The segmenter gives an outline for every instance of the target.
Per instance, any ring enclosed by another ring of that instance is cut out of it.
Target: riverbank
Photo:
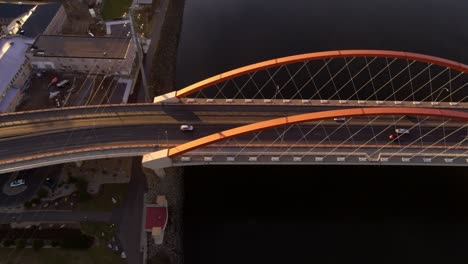
[[[185,4],[185,0],[170,0],[157,49],[154,57],[152,58],[153,64],[150,75],[149,84],[153,88],[152,90],[153,94],[149,94],[150,98],[173,90],[175,86],[176,76],[176,65],[177,51],[182,25],[183,16]]]
[[[165,232],[163,245],[156,245],[152,239],[151,234],[147,233],[148,249],[148,253],[147,258],[149,263],[180,264],[184,264],[183,235],[183,215],[184,191],[183,168],[172,168],[166,169],[166,176],[161,178],[157,176],[155,176],[148,178],[148,193],[146,197],[146,203],[154,203],[157,195],[165,195],[168,202],[169,215],[168,222]]]

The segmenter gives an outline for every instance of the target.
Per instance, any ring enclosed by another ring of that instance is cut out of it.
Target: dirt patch
[[[65,177],[80,177],[85,178],[88,182],[88,191],[91,193],[95,193],[99,192],[100,187],[102,184],[113,183],[128,183],[130,179],[131,171],[132,158],[114,158],[112,159],[105,159],[85,161],[79,166],[75,163],[68,163],[64,165],[63,173]]]

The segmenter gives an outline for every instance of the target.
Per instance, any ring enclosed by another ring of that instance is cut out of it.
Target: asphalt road
[[[147,192],[147,187],[146,178],[142,171],[141,162],[141,157],[134,157],[132,164],[132,175],[129,183],[128,194],[126,199],[121,207],[113,211],[112,222],[117,223],[118,227],[118,236],[126,252],[129,263],[142,263],[143,259],[143,254],[141,250],[141,246],[142,224],[143,224],[142,220],[144,200],[144,193]]]
[[[35,154],[74,149],[84,147],[136,143],[148,143],[162,145],[175,145],[238,126],[279,117],[316,111],[331,110],[331,107],[299,107],[277,106],[273,107],[253,106],[236,106],[235,111],[228,105],[150,105],[130,107],[115,107],[113,112],[108,108],[84,109],[73,109],[64,112],[50,111],[26,114],[0,116],[0,160],[20,157]],[[387,144],[389,135],[394,133],[395,128],[404,128],[411,129],[411,134],[400,137],[399,143],[403,144],[410,143],[425,135],[419,143],[427,146],[450,134],[445,140],[439,142],[439,144],[451,144],[460,142],[468,136],[468,128],[459,129],[467,123],[453,121],[437,128],[441,123],[441,119],[428,118],[419,126],[415,126],[419,119],[414,117],[404,117],[394,126],[388,126],[398,119],[391,116],[382,116],[372,122],[372,126],[366,126],[373,117],[364,117],[352,118],[346,124],[327,119],[319,125],[313,122],[294,127],[284,132],[287,127],[262,131],[255,140],[252,133],[236,138],[236,142],[240,144],[254,143],[271,144],[295,143],[301,138],[310,144],[324,143],[339,144],[346,140],[350,144],[360,144],[368,142],[375,144]],[[182,132],[179,128],[181,124],[192,124],[196,129],[192,132]],[[375,134],[375,139],[371,140]]]

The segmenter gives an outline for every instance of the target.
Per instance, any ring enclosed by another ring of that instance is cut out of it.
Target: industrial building
[[[130,74],[132,69],[136,54],[136,46],[134,42],[131,38],[123,37],[101,37],[79,36],[43,35],[38,36],[27,54],[33,69],[42,69],[69,72],[81,72],[93,74],[109,74],[111,73],[125,76]]]

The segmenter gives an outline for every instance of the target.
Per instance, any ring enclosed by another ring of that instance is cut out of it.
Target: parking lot
[[[40,168],[21,171],[12,177],[12,172],[4,177],[0,177],[0,185],[2,189],[9,188],[21,188],[21,192],[10,195],[4,193],[4,191],[0,192],[0,206],[5,207],[10,207],[23,205],[24,202],[29,200],[35,195],[37,191],[42,185],[47,177],[49,177],[55,182],[59,182],[60,172],[63,165],[54,165]],[[17,180],[22,178],[25,182],[24,186],[14,187],[9,187],[11,180]]]
[[[120,103],[125,87],[122,90],[122,84],[117,84],[118,77],[105,75],[89,76],[86,74],[58,73],[50,71],[44,71],[32,74],[31,84],[25,92],[24,99],[16,111],[23,111],[50,108],[56,108],[66,106],[72,106],[96,104],[116,103]],[[60,87],[56,86],[65,80],[66,84]]]

